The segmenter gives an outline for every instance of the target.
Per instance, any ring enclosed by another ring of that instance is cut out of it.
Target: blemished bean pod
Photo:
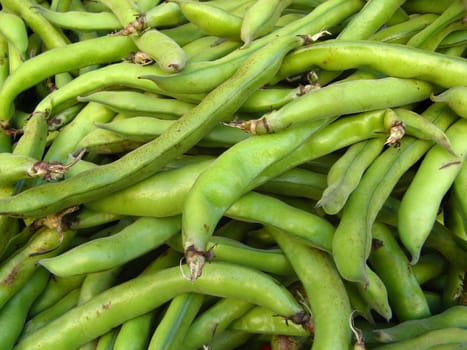
[[[308,138],[327,124],[326,120],[320,120],[309,123],[306,128],[295,128],[279,134],[256,137],[251,137],[231,147],[215,159],[213,163],[197,177],[185,200],[182,216],[182,230],[183,244],[186,254],[186,262],[193,271],[192,278],[198,278],[196,274],[201,272],[207,247],[206,246],[218,222],[228,208],[243,194],[248,191],[248,186],[263,170],[278,160],[284,158]]]
[[[149,29],[133,40],[139,50],[149,55],[158,65],[162,71],[169,73],[173,73],[181,71],[185,66],[187,58],[185,51],[180,46],[177,42],[162,32],[156,29]]]
[[[13,349],[14,345],[17,341],[22,331],[27,318],[31,306],[42,292],[46,286],[48,278],[50,274],[44,269],[38,269],[33,275],[23,288],[16,293],[2,308],[0,312],[0,324],[2,331],[2,347],[6,350]]]
[[[200,347],[204,344],[209,344],[215,335],[224,331],[234,321],[243,315],[254,306],[252,304],[240,299],[222,298],[196,317],[190,326],[183,341],[183,348],[187,350],[193,349],[194,350]]]
[[[68,71],[93,64],[114,62],[120,60],[135,48],[130,38],[114,36],[116,37],[101,37],[71,44],[66,46],[53,49],[44,52],[26,61],[5,81],[0,91],[0,119],[8,121],[12,116],[10,112],[11,106],[14,100],[20,93],[37,84],[41,81],[55,74]],[[50,64],[51,60],[55,61],[53,65]]]
[[[179,232],[180,228],[180,217],[156,218],[145,218],[141,217],[115,234],[110,236],[92,240],[82,245],[77,246],[56,257],[56,259],[40,259],[38,263],[54,273],[54,275],[61,276],[68,276],[86,273],[96,272],[120,266],[129,261],[161,245],[170,237]],[[105,256],[101,253],[105,251]]]
[[[227,329],[242,331],[255,334],[263,334],[272,335],[277,334],[293,336],[301,336],[303,337],[312,336],[312,332],[302,327],[302,326],[291,323],[287,323],[283,318],[277,317],[274,312],[266,308],[258,306],[255,306],[230,324]]]
[[[0,306],[3,306],[9,300],[24,286],[35,271],[39,268],[36,263],[39,259],[56,255],[66,249],[71,239],[75,233],[74,231],[63,231],[64,240],[59,244],[59,234],[55,229],[43,228],[38,231],[25,245],[2,263],[0,270]],[[48,249],[54,249],[46,254],[41,254]]]
[[[461,168],[467,152],[467,144],[463,136],[467,131],[467,120],[463,119],[459,119],[447,129],[446,134],[450,140],[453,148],[456,153],[461,156],[455,157],[450,154],[440,146],[435,146],[426,154],[409,186],[407,190],[402,198],[398,216],[398,228],[400,239],[411,255],[411,263],[414,264],[418,261],[419,256],[424,243],[432,229],[433,224],[436,219],[440,204],[442,199],[454,181]],[[420,189],[429,189],[429,195],[424,191]]]
[[[163,119],[176,119],[191,110],[195,105],[172,98],[163,98],[159,96],[148,93],[144,93],[133,91],[99,91],[85,96],[78,96],[76,100],[83,102],[94,102],[103,104],[112,110],[118,113],[123,113],[127,116],[151,116]]]
[[[383,148],[384,142],[382,138],[376,138],[356,143],[350,146],[340,158],[331,166],[327,175],[327,186],[323,192],[321,197],[316,205],[323,208],[324,211],[329,214],[336,214],[343,208],[348,198],[359,182],[364,172],[374,159],[379,155]]]
[[[446,90],[439,94],[431,97],[432,100],[436,102],[443,102],[447,104],[455,112],[461,117],[467,119],[467,86],[457,86]]]
[[[349,325],[349,319],[351,315],[351,308],[345,287],[329,255],[316,249],[307,247],[282,231],[269,227],[268,229],[289,260],[305,290],[307,299],[312,312],[314,330],[313,349],[346,349],[350,347],[351,339],[351,331]]]
[[[375,222],[372,229],[373,237],[378,242],[371,252],[369,259],[369,264],[382,280],[386,286],[388,293],[389,301],[395,316],[400,321],[419,319],[432,316],[425,296],[412,271],[407,257],[388,227],[378,222]]]
[[[271,1],[257,0],[246,10],[241,22],[240,33],[240,37],[243,42],[245,47],[258,37],[262,36],[272,31],[283,10],[293,1],[289,0],[277,0]]]
[[[142,180],[156,172],[166,164],[192,147],[208,132],[220,122],[233,117],[233,113],[240,107],[251,93],[268,82],[271,77],[276,73],[285,54],[294,48],[304,44],[304,38],[296,36],[284,36],[265,46],[251,55],[236,72],[233,76],[213,90],[195,107],[183,116],[158,138],[140,147],[109,164],[104,165],[57,183],[36,186],[13,197],[6,198],[0,201],[0,212],[20,215],[37,216],[46,215],[67,207],[99,198],[104,194],[115,191]],[[10,201],[20,199],[18,204],[14,205]]]
[[[467,307],[465,306],[459,305],[450,307],[438,314],[429,317],[416,320],[408,320],[394,326],[382,329],[375,329],[373,332],[376,338],[379,342],[390,343],[410,339],[431,330],[453,327],[458,327],[465,328],[467,321]]]
[[[187,280],[181,275],[179,266],[162,270],[146,276],[138,277],[114,287],[100,294],[86,303],[76,307],[17,344],[16,350],[28,349],[35,350],[54,347],[59,348],[75,348],[107,332],[111,329],[127,320],[148,312],[168,301],[177,295],[190,292],[225,297],[237,298],[272,309],[276,313],[285,317],[290,317],[292,321],[299,323],[304,322],[304,313],[301,307],[289,291],[270,276],[248,268],[224,263],[212,263],[205,266],[204,277],[193,282]],[[56,332],[58,326],[61,331]]]
[[[377,71],[392,77],[421,79],[447,88],[464,85],[467,72],[467,63],[462,58],[444,55],[439,53],[399,44],[393,44],[375,41],[352,41],[331,39],[295,51],[285,58],[282,66],[273,82],[278,81],[289,76],[293,76],[317,67],[327,70],[345,70],[363,67]],[[423,65],[418,64],[424,61]]]
[[[453,327],[451,328],[446,328],[429,331],[416,337],[395,343],[375,347],[374,350],[394,350],[413,349],[428,350],[437,345],[452,344],[462,344],[467,342],[467,330],[462,328]]]
[[[227,55],[215,61],[188,64],[182,72],[175,74],[159,74],[146,77],[152,80],[163,90],[171,92],[197,93],[210,91],[231,76],[242,63],[246,57],[267,43],[275,40],[270,40],[277,36],[290,35],[301,35],[304,33],[316,33],[326,28],[339,23],[359,10],[363,3],[359,0],[333,0],[324,2],[315,8],[308,15],[281,28],[276,30],[270,34],[256,40],[248,48],[238,49]]]
[[[279,132],[287,128],[297,126],[302,123],[314,120],[333,118],[343,115],[400,106],[421,101],[429,97],[434,88],[428,83],[418,80],[387,77],[388,78],[359,80],[332,84],[310,92],[290,102],[277,110],[265,114],[260,118],[241,122],[236,125],[242,129],[253,134],[261,134]],[[335,105],[335,96],[340,96],[340,103]]]
[[[176,350],[182,348],[183,340],[193,320],[201,308],[205,299],[205,295],[194,293],[186,293],[177,296],[172,299],[164,315],[159,322],[152,336],[148,346],[148,350]]]

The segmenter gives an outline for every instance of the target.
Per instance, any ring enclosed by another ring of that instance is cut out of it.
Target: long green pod
[[[192,349],[197,349],[204,344],[209,344],[215,335],[220,333],[226,329],[234,321],[243,315],[254,306],[252,304],[240,299],[222,298],[196,317],[190,326],[183,341],[183,348],[187,350]]]
[[[282,66],[273,82],[275,82],[289,76],[293,76],[317,67],[327,70],[345,70],[363,67],[375,70],[389,76],[403,78],[421,79],[447,88],[464,85],[467,73],[467,64],[464,59],[439,53],[399,44],[386,43],[377,41],[354,41],[331,39],[300,49],[296,50],[285,58]]]
[[[201,294],[193,293],[187,293],[176,296],[172,299],[164,315],[158,324],[152,336],[148,346],[148,350],[172,350],[180,349],[186,334],[193,320],[202,306],[205,296]]]
[[[113,37],[101,37],[71,44],[46,51],[24,62],[5,82],[0,90],[0,119],[8,121],[12,117],[10,110],[12,104],[14,100],[20,93],[46,79],[58,73],[65,72],[92,64],[107,63],[118,61],[127,56],[134,49],[134,45],[130,38],[115,36]],[[50,64],[51,60],[55,61],[53,65]]]
[[[182,47],[187,55],[187,60],[191,62],[209,61],[217,59],[226,55],[233,51],[241,46],[241,43],[235,41],[229,40],[221,40],[216,36],[210,36],[208,35],[192,41]]]
[[[428,98],[433,91],[433,87],[429,83],[419,80],[388,77],[379,79],[364,79],[335,83],[310,92],[290,102],[277,110],[265,114],[257,119],[249,120],[239,123],[238,127],[253,134],[261,134],[279,132],[287,128],[301,125],[305,122],[322,119],[335,118],[342,115],[402,106],[408,104],[422,101]],[[335,96],[340,96],[340,102],[336,107]]]
[[[148,218],[140,217],[133,223],[127,226],[117,233],[110,236],[88,241],[67,251],[53,259],[40,259],[39,263],[50,271],[59,276],[67,276],[101,271],[117,267],[161,245],[170,237],[179,232],[180,228],[180,217],[156,218]],[[105,256],[102,252],[106,252]]]
[[[272,1],[258,0],[247,9],[242,19],[240,31],[240,37],[243,42],[245,47],[258,37],[268,33],[273,29],[282,12],[293,1],[289,0],[276,0]]]
[[[40,6],[35,6],[34,9],[36,10],[51,23],[56,26],[65,29],[77,31],[115,31],[121,28],[121,25],[117,18],[110,12],[100,12],[78,11],[75,10],[63,12],[56,11]]]
[[[360,0],[332,0],[324,2],[315,8],[306,16],[289,24],[284,27],[277,30],[270,34],[258,39],[247,48],[238,49],[227,55],[215,61],[187,64],[183,72],[167,75],[158,74],[145,77],[154,81],[163,90],[171,92],[197,93],[210,91],[231,76],[247,57],[267,43],[274,41],[276,37],[287,35],[295,35],[314,34],[326,28],[339,23],[359,10],[363,4]]]
[[[392,310],[388,300],[388,296],[387,289],[384,283],[381,279],[371,268],[367,267],[367,273],[369,284],[365,286],[357,282],[357,287],[361,295],[371,308],[376,312],[388,322],[392,319]]]
[[[36,114],[32,114],[26,123],[23,128],[23,133],[20,139],[16,143],[12,152],[13,154],[20,155],[25,155],[38,160],[42,159],[47,145],[48,126],[46,116],[40,112]]]
[[[416,337],[395,343],[375,347],[374,350],[393,350],[414,349],[427,350],[437,345],[452,344],[462,344],[467,342],[467,330],[462,328],[453,327],[451,328],[446,328],[429,331]]]
[[[432,315],[425,296],[412,271],[407,257],[388,227],[378,222],[374,222],[372,233],[377,245],[373,249],[369,257],[369,264],[382,280],[386,286],[390,304],[395,315],[399,321],[403,321],[424,318]]]
[[[45,269],[39,269],[30,279],[26,285],[13,296],[8,303],[3,306],[0,312],[0,324],[2,331],[2,347],[6,350],[13,349],[14,345],[17,341],[23,329],[28,316],[29,309],[34,302],[43,291],[47,283],[48,278],[50,274]]]
[[[4,11],[0,11],[0,34],[10,43],[17,49],[21,56],[25,59],[27,49],[28,45],[28,38],[27,29],[25,24],[23,20],[17,14],[9,13]]]
[[[170,300],[177,295],[190,292],[225,297],[239,298],[260,305],[270,308],[280,315],[287,317],[292,317],[294,321],[301,322],[303,318],[303,310],[287,289],[269,276],[254,270],[235,265],[223,263],[211,263],[205,267],[203,277],[194,282],[186,280],[182,275],[179,266],[170,268],[145,276],[139,277],[123,283],[100,294],[86,303],[76,307],[17,344],[16,350],[26,349],[33,350],[55,347],[62,348],[75,348],[107,332],[111,329],[127,320],[148,312]],[[56,332],[58,325],[62,331]]]
[[[192,258],[194,264],[198,265],[198,259],[202,260],[207,248],[206,245],[218,222],[228,208],[243,194],[248,191],[250,184],[262,171],[273,163],[285,157],[318,130],[326,126],[327,122],[320,120],[311,123],[305,128],[294,128],[283,133],[258,137],[251,137],[231,147],[216,159],[196,180],[189,192],[184,205],[182,216],[182,231],[183,243],[186,254],[187,263],[192,267]],[[200,267],[193,266],[193,269],[200,271]]]
[[[357,186],[364,172],[374,159],[379,155],[383,148],[384,142],[381,138],[376,138],[356,143],[350,146],[345,152],[331,167],[327,175],[327,185],[316,205],[323,208],[324,211],[329,214],[337,214],[344,206],[349,196]]]
[[[373,332],[376,338],[379,342],[390,343],[406,340],[417,336],[431,330],[453,327],[467,328],[467,307],[459,305],[450,307],[438,314],[417,320],[408,320],[394,326],[382,329],[375,329]]]
[[[118,275],[122,269],[119,267],[114,268],[98,272],[92,273],[87,274],[82,283],[80,289],[78,301],[78,304],[82,304],[86,302],[103,291],[113,286],[117,280]]]
[[[455,157],[450,154],[443,148],[439,146],[435,146],[427,153],[419,167],[416,174],[404,195],[401,201],[398,217],[398,228],[401,241],[408,250],[411,256],[411,261],[414,265],[418,260],[423,245],[431,230],[436,219],[440,204],[443,197],[454,181],[461,168],[467,152],[467,145],[463,137],[467,131],[467,120],[463,119],[459,119],[447,129],[446,134],[450,140],[455,152],[461,156]],[[429,189],[429,195],[425,192],[420,189]]]
[[[311,309],[314,328],[313,349],[346,349],[350,347],[351,339],[351,331],[349,325],[349,320],[351,316],[351,306],[344,285],[329,254],[305,246],[280,230],[268,228],[271,233],[289,260],[305,289],[307,300]]]
[[[37,186],[0,202],[0,212],[32,216],[41,216],[80,203],[99,198],[102,194],[116,191],[150,176],[174,158],[182,154],[194,145],[219,122],[231,118],[235,112],[252,92],[265,84],[277,71],[284,55],[289,51],[303,44],[303,38],[296,36],[284,36],[257,51],[248,58],[232,77],[220,85],[205,97],[199,104],[181,118],[159,137],[111,163],[83,173],[58,183]],[[18,201],[14,206],[11,201]]]
[[[463,118],[467,118],[467,86],[456,86],[451,88],[450,88],[435,96],[432,96],[431,99],[436,102],[443,102],[448,104],[450,108],[452,108],[459,116]]]

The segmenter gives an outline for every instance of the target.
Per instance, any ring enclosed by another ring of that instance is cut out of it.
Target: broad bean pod
[[[307,247],[283,232],[269,227],[268,229],[289,260],[304,288],[312,313],[314,330],[313,349],[348,349],[351,341],[351,331],[348,324],[351,313],[350,303],[343,283],[329,255],[316,249]]]
[[[117,280],[118,276],[121,271],[121,267],[117,267],[106,270],[87,274],[82,283],[79,291],[78,305],[83,304],[97,295],[113,286]]]
[[[185,52],[187,56],[187,61],[192,62],[209,61],[217,59],[226,55],[233,51],[241,46],[241,43],[235,41],[229,40],[221,40],[216,36],[208,36],[208,35],[192,41],[182,47]]]
[[[26,57],[26,53],[28,45],[28,35],[26,26],[24,22],[20,17],[15,14],[6,12],[4,11],[0,11],[0,34],[12,45],[13,45],[22,57],[24,60]]]
[[[116,191],[136,182],[140,181],[156,172],[171,160],[182,154],[194,145],[219,122],[231,118],[233,113],[239,108],[251,93],[266,83],[276,72],[284,55],[293,48],[303,44],[303,38],[295,36],[284,36],[257,51],[248,58],[234,75],[207,95],[200,103],[171,126],[166,132],[156,139],[144,145],[113,162],[96,168],[60,182],[35,187],[21,193],[16,196],[4,199],[3,206],[0,200],[0,213],[13,213],[30,216],[39,216],[100,197],[104,193]],[[11,200],[17,200],[19,196],[24,198],[18,201],[17,205],[12,205]]]
[[[445,272],[447,268],[447,263],[445,259],[441,255],[437,253],[428,253],[421,256],[419,262],[412,267],[412,271],[413,271],[419,284],[421,285],[430,280],[439,276]]]
[[[223,332],[234,321],[243,315],[254,306],[252,304],[240,299],[222,298],[196,317],[190,326],[183,342],[183,348],[187,350],[192,349],[197,349],[204,344],[209,344],[216,333]]]
[[[172,299],[163,316],[157,325],[148,345],[148,350],[173,350],[180,349],[183,343],[183,340],[193,320],[203,305],[205,299],[205,295],[194,293],[185,293],[177,296]]]
[[[375,41],[352,41],[332,39],[323,42],[314,44],[305,48],[296,50],[285,58],[282,66],[273,82],[277,82],[285,77],[292,76],[317,67],[328,70],[344,70],[364,67],[375,70],[392,77],[419,79],[427,81],[446,88],[465,85],[465,81],[467,73],[467,63],[461,58],[399,44],[394,44]]]
[[[463,118],[467,118],[467,102],[466,104],[467,96],[467,86],[457,86],[446,90],[439,94],[430,98],[436,102],[442,102],[447,103],[449,107],[461,117]]]
[[[247,191],[250,184],[263,170],[276,161],[285,157],[318,130],[326,126],[327,122],[321,120],[311,123],[305,128],[295,128],[283,133],[274,135],[268,135],[261,137],[251,137],[231,147],[215,159],[209,167],[199,175],[189,192],[185,201],[182,216],[182,234],[187,263],[193,271],[200,273],[203,265],[203,257],[206,253],[206,245],[218,222],[228,208],[243,194]],[[192,279],[199,276],[192,275]]]
[[[388,227],[378,222],[375,222],[372,229],[373,237],[377,240],[378,246],[374,247],[369,257],[369,264],[380,277],[383,281],[388,291],[389,301],[395,315],[399,321],[403,321],[428,317],[431,313],[425,296],[412,271],[407,257]]]
[[[236,126],[253,134],[261,134],[279,132],[287,128],[291,128],[306,122],[315,120],[335,118],[342,115],[400,106],[425,100],[433,91],[433,87],[428,83],[419,80],[388,77],[379,79],[353,80],[329,85],[313,91],[290,102],[277,110],[265,114],[259,118],[238,123]],[[340,102],[336,107],[335,96],[340,96]]]
[[[372,269],[367,266],[367,274],[369,282],[367,286],[357,283],[357,287],[360,294],[369,306],[371,308],[381,316],[388,322],[389,322],[392,317],[392,310],[388,300],[388,296],[387,289],[384,283],[381,279]]]
[[[156,218],[148,218],[140,217],[133,223],[127,226],[117,233],[110,236],[92,240],[82,245],[77,246],[56,257],[56,259],[40,259],[39,264],[43,266],[57,276],[68,276],[101,271],[123,265],[124,263],[137,257],[161,245],[170,237],[179,232],[180,228],[180,217]],[[101,252],[106,252],[105,256]]]
[[[76,43],[46,51],[26,61],[5,81],[0,90],[0,118],[5,121],[9,121],[12,117],[11,112],[11,107],[17,95],[29,88],[37,84],[41,81],[55,74],[72,70],[92,64],[107,63],[119,60],[135,48],[132,42],[129,38],[117,37],[101,37]],[[53,65],[50,64],[51,60],[55,61]]]
[[[194,282],[188,281],[181,275],[179,267],[172,267],[149,275],[136,278],[114,287],[100,294],[86,303],[76,307],[17,344],[16,350],[26,349],[33,350],[48,347],[75,348],[93,339],[125,321],[150,311],[178,295],[189,292],[200,293],[216,296],[238,298],[273,309],[277,313],[291,318],[298,323],[303,322],[303,312],[300,306],[288,291],[269,276],[254,270],[234,265],[223,263],[211,263],[205,267],[203,278]],[[61,332],[56,332],[56,326],[60,326]]]
[[[6,350],[13,349],[14,345],[17,341],[24,327],[31,306],[43,291],[46,286],[49,274],[45,269],[38,269],[33,275],[23,288],[16,293],[2,308],[0,312],[0,324],[2,331],[2,347]]]
[[[398,216],[398,228],[400,239],[411,255],[412,265],[417,262],[424,242],[432,229],[442,198],[453,183],[455,178],[460,171],[467,151],[467,145],[463,138],[467,129],[467,121],[464,119],[459,119],[447,129],[446,134],[450,140],[454,150],[461,156],[455,157],[439,146],[435,146],[427,153],[419,167],[415,176],[404,195],[400,207]],[[422,189],[430,188],[429,196],[424,196],[424,192]]]

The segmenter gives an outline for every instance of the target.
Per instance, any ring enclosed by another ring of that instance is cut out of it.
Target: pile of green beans
[[[5,350],[292,350],[467,349],[467,1],[455,0],[0,0],[0,349]]]

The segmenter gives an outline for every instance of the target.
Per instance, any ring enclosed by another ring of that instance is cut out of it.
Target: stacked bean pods
[[[143,349],[159,350],[286,349],[340,350],[355,349],[467,349],[467,310],[465,280],[467,265],[467,59],[467,15],[464,0],[391,0],[168,0],[0,0],[0,349],[30,350]]]

